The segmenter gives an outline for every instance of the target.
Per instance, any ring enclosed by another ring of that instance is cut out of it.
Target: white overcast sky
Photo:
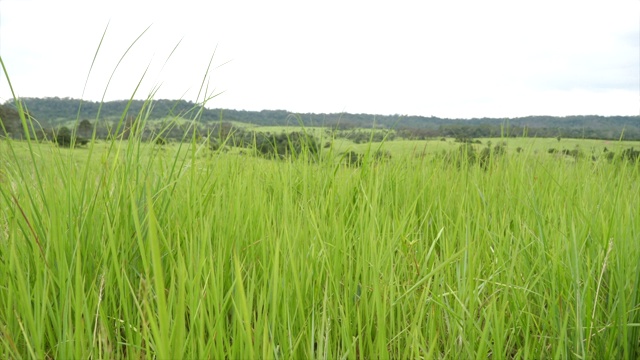
[[[204,77],[209,93],[223,92],[206,106],[250,110],[281,109],[298,112],[401,114],[458,118],[481,117],[514,117],[530,115],[640,115],[640,0],[563,1],[346,1],[138,1],[88,0],[82,1],[0,0],[0,53],[18,97],[67,97],[99,100],[129,99],[142,79],[135,98],[143,99],[156,89],[155,98],[197,100]],[[4,74],[0,78],[0,103],[12,98]],[[145,29],[149,28],[124,57],[107,88],[108,79],[126,50]],[[89,70],[105,29],[106,33],[90,75]],[[207,74],[210,58],[213,65]],[[82,94],[88,74],[88,85]]]

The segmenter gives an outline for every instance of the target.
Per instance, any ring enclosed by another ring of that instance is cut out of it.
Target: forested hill
[[[328,126],[344,128],[366,128],[374,126],[384,128],[424,130],[429,136],[438,135],[454,136],[459,135],[474,137],[491,135],[500,136],[501,128],[508,124],[512,131],[526,131],[538,136],[557,136],[599,138],[618,138],[623,131],[625,139],[640,139],[640,116],[599,116],[595,115],[558,117],[546,116],[533,116],[509,119],[499,118],[449,119],[433,117],[393,115],[351,114],[347,113],[331,114],[322,114],[304,113],[299,115],[305,126]],[[197,116],[201,122],[226,121],[235,121],[266,126],[298,125],[298,120],[285,110],[274,110],[252,111],[202,108],[191,102],[183,100],[155,100],[150,104],[140,100],[133,100],[129,106],[127,115],[134,116],[141,111],[150,112],[149,119],[179,116],[190,119]],[[26,98],[22,99],[31,115],[46,126],[55,126],[61,122],[76,118],[94,121],[100,112],[99,119],[116,119],[121,117],[128,104],[127,100],[100,103],[67,98],[56,98]],[[5,106],[13,103],[8,101]]]

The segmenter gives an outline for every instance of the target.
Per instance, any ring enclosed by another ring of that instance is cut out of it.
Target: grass
[[[0,242],[0,358],[371,358],[463,357],[468,358],[635,358],[640,354],[638,341],[640,268],[638,167],[587,161],[571,163],[532,153],[496,159],[486,171],[477,165],[459,168],[434,157],[418,158],[407,153],[382,164],[368,161],[359,169],[346,168],[333,161],[276,161],[219,153],[207,155],[197,143],[162,148],[133,140],[94,144],[88,149],[58,149],[49,144],[30,144],[4,140],[2,145]]]
[[[212,152],[195,139],[164,146],[141,142],[134,133],[130,140],[93,141],[87,148],[66,149],[31,141],[0,140],[0,358],[266,358],[319,358],[342,359],[379,358],[627,358],[640,358],[640,217],[639,166],[584,158],[566,162],[537,148],[545,139],[530,143],[521,154],[510,138],[506,156],[492,158],[488,165],[456,163],[435,154],[458,147],[450,142],[387,142],[394,158],[376,163],[373,153],[381,143],[356,145],[339,139],[319,157],[275,161],[231,152]],[[366,154],[360,168],[346,167],[335,159],[350,148]],[[415,156],[414,146],[421,152],[426,143],[427,156]],[[139,125],[149,124],[143,114],[138,114]],[[556,146],[559,150],[570,141],[563,139]]]

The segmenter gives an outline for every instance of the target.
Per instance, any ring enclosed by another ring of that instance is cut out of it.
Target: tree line
[[[265,126],[320,126],[343,131],[371,128],[395,130],[395,136],[408,139],[425,139],[443,137],[466,138],[493,137],[554,137],[616,140],[622,138],[626,140],[640,140],[640,116],[568,116],[564,117],[536,116],[509,119],[499,118],[449,119],[433,117],[394,115],[348,114],[319,114],[309,113],[293,115],[285,110],[273,110],[253,111],[226,109],[211,109],[186,100],[155,100],[151,101],[131,100],[112,101],[101,103],[75,99],[74,98],[25,98],[21,99],[28,114],[43,128],[54,129],[77,119],[90,121],[98,127],[98,137],[106,137],[110,128],[123,119],[137,118],[141,113],[150,120],[157,121],[176,118],[195,119],[204,129],[226,122],[239,122]],[[13,101],[8,101],[1,105],[0,119],[14,137],[20,137],[21,127]],[[178,126],[170,129],[169,138],[180,138],[184,133],[185,128]]]

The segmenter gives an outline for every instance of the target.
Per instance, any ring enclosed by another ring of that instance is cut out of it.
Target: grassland
[[[308,127],[304,128],[293,126],[259,126],[236,123],[234,125],[247,130],[259,133],[287,133],[295,131],[304,131],[318,138],[322,143],[331,142],[334,151],[343,152],[352,150],[362,154],[366,153],[373,144],[374,149],[388,150],[392,155],[423,154],[430,154],[454,151],[461,145],[455,139],[449,138],[422,140],[408,140],[400,138],[380,143],[364,143],[358,144],[348,139],[336,136],[336,132],[328,129],[323,127]],[[507,152],[514,153],[520,148],[524,152],[530,152],[536,154],[547,153],[549,149],[555,149],[559,151],[578,149],[585,155],[601,155],[605,150],[618,153],[628,148],[640,147],[640,143],[636,141],[621,141],[563,138],[559,140],[555,138],[530,138],[516,137],[514,138],[483,138],[475,139],[480,142],[476,147],[480,148],[487,145],[495,145],[504,144]],[[370,132],[372,129],[355,129],[354,131]],[[349,133],[349,130],[337,132]],[[374,130],[383,133],[385,132],[381,130]]]
[[[506,155],[492,158],[488,166],[455,163],[437,153],[457,148],[451,141],[389,142],[381,145],[393,153],[392,159],[376,162],[370,154],[381,144],[353,144],[339,139],[318,158],[274,160],[213,151],[197,142],[161,146],[132,140],[92,143],[88,148],[64,149],[47,144],[0,140],[0,358],[484,358],[636,358],[640,356],[640,166],[586,158],[568,162],[546,153],[547,147],[591,149],[601,145],[613,149],[627,144],[535,139],[527,143],[508,142]],[[361,167],[346,167],[335,159],[350,148],[367,154]],[[427,149],[427,156],[417,156],[413,148]]]

